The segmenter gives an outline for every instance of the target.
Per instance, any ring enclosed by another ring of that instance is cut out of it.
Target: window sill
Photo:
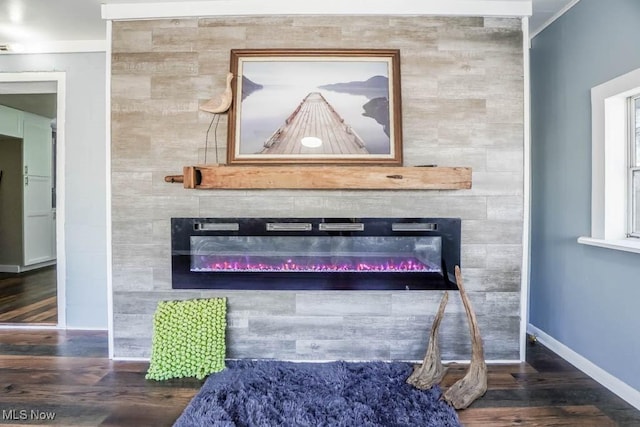
[[[629,252],[640,253],[640,239],[623,239],[613,240],[597,239],[589,237],[578,237],[578,243],[588,245],[623,251]]]

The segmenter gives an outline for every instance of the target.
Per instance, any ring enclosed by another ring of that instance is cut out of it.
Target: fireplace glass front
[[[191,236],[191,272],[198,272],[321,272],[329,274],[344,272],[370,272],[374,273],[397,272],[411,273],[420,272],[441,272],[441,236],[390,236],[386,237],[372,236],[361,237],[327,236]]]
[[[207,219],[199,218],[173,218],[172,223],[173,288],[273,289],[456,289],[455,280],[451,275],[454,265],[459,263],[459,219],[385,219],[373,218],[351,219],[267,219],[245,218]]]

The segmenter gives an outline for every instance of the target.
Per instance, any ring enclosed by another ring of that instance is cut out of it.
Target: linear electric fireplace
[[[392,290],[457,289],[453,272],[455,265],[460,265],[460,219],[456,218],[172,218],[172,287],[178,289],[326,290]]]

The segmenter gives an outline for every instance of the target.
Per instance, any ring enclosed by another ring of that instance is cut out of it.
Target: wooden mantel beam
[[[465,167],[399,167],[377,166],[290,166],[246,166],[202,165],[200,166],[184,166],[183,175],[174,175],[165,177],[165,182],[183,182],[184,188],[197,189],[347,189],[372,190],[436,190],[471,189],[471,168]]]

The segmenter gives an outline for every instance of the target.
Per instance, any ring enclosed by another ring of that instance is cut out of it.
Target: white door
[[[23,156],[24,218],[23,234],[24,262],[25,266],[55,259],[54,240],[51,239],[55,229],[54,212],[52,208],[52,133],[49,119],[31,114],[25,112],[23,131]]]

